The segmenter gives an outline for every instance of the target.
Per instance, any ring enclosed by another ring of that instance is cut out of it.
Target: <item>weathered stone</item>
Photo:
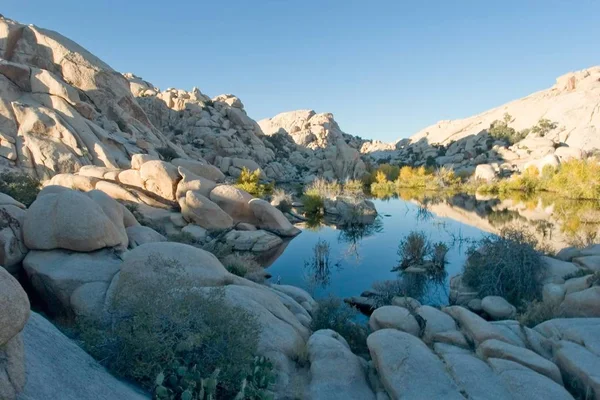
[[[493,358],[499,358],[516,362],[550,378],[561,385],[563,384],[560,372],[556,365],[530,350],[505,343],[505,342],[494,339],[490,339],[480,344],[477,349],[477,354],[484,359]]]
[[[598,398],[600,395],[600,357],[590,352],[584,347],[562,339],[555,348],[554,357],[558,366],[566,380],[575,391],[583,398]]]
[[[433,307],[424,305],[416,309],[416,314],[420,316],[425,322],[425,326],[423,334],[423,340],[427,343],[431,343],[439,341],[445,342],[448,336],[448,334],[461,335],[453,318],[447,314]]]
[[[219,230],[230,229],[233,225],[233,219],[215,203],[204,196],[200,192],[189,190],[184,197],[179,199],[182,215],[186,220],[209,230]]]
[[[0,345],[0,398],[3,400],[15,400],[24,387],[26,380],[25,361],[22,335],[19,333],[9,340],[7,343]]]
[[[95,201],[101,198],[99,195],[92,199],[84,194],[70,190],[66,190],[59,193],[40,196],[30,207],[24,219],[23,232],[25,244],[29,249],[42,250],[50,250],[60,248],[83,252],[96,250],[106,247],[127,246],[127,236],[124,229],[122,211],[117,202],[109,198],[113,203],[107,208]],[[110,202],[102,197],[102,203]],[[48,219],[54,223],[47,223]],[[111,208],[115,212],[110,212]]]
[[[250,194],[233,186],[225,185],[219,185],[210,192],[210,199],[215,203],[229,215],[233,218],[234,223],[241,222],[246,222],[257,225],[257,220],[253,212],[250,208],[249,203],[253,198]]]
[[[20,264],[28,252],[28,248],[25,245],[23,237],[22,228],[26,211],[19,207],[13,204],[21,204],[16,202],[10,204],[0,204],[0,266],[2,266],[10,272],[15,273],[19,270]]]
[[[35,400],[50,399],[73,400],[91,399],[102,400],[148,400],[148,395],[117,379],[108,373],[103,367],[76,344],[65,336],[48,321],[38,314],[33,313],[23,331],[26,365],[26,382],[23,392],[19,395],[18,400]],[[65,377],[72,376],[76,374],[77,379],[71,379],[65,385]]]
[[[573,258],[574,263],[579,265],[584,268],[594,271],[600,271],[600,255],[591,255],[589,256],[584,256]]]
[[[595,286],[584,290],[567,294],[559,309],[562,317],[600,317],[600,286]]]
[[[295,236],[300,233],[300,230],[292,225],[282,212],[263,199],[253,199],[248,202],[250,208],[258,222],[257,224],[258,228],[270,231],[282,236]]]
[[[5,344],[22,330],[29,316],[30,310],[30,305],[27,295],[17,280],[12,277],[5,269],[0,268],[0,347]]]
[[[483,310],[493,319],[498,320],[514,318],[516,314],[516,308],[506,301],[503,297],[497,296],[487,296],[482,299],[481,304]]]
[[[212,190],[216,187],[216,183],[205,178],[201,176],[196,175],[182,167],[178,167],[179,174],[183,177],[177,185],[176,196],[177,200],[178,198],[185,197],[187,192],[191,190],[195,191],[201,194],[202,196],[209,197]]]
[[[543,283],[564,283],[564,276],[575,273],[580,269],[574,263],[562,261],[551,257],[542,256],[542,259],[545,265],[545,270],[543,274]]]
[[[556,284],[552,283],[548,283],[543,286],[542,293],[542,298],[545,303],[549,303],[560,304],[563,300],[566,294],[565,289],[566,285]]]
[[[282,239],[263,230],[251,231],[242,231],[232,230],[225,235],[224,242],[234,250],[241,251],[248,251],[261,252],[273,249],[283,243]]]
[[[384,306],[376,309],[370,316],[369,323],[372,331],[376,331],[389,328],[395,329],[412,334],[413,336],[420,337],[420,327],[415,318],[407,309],[396,306]]]
[[[440,356],[446,365],[449,372],[460,389],[462,393],[467,395],[469,399],[478,400],[490,400],[495,399],[499,400],[510,399],[512,397],[498,376],[494,373],[489,365],[477,357],[469,350],[458,347],[440,343],[435,343],[434,348],[435,352]]]
[[[375,400],[375,396],[366,379],[365,371],[359,358],[353,354],[345,340],[338,334],[331,330],[320,330],[313,333],[307,344],[307,348],[310,365],[311,382],[310,380],[308,399],[316,400],[321,399],[326,400],[336,398],[363,400],[371,399]]]
[[[129,248],[134,248],[143,244],[148,243],[162,242],[167,240],[164,236],[154,230],[154,229],[144,226],[139,225],[126,228],[126,230],[129,240]]]
[[[600,357],[600,318],[557,318],[542,323],[534,327],[533,329],[552,341],[567,340],[586,347],[586,349]]]
[[[383,329],[369,335],[367,342],[371,356],[382,382],[391,398],[396,399],[404,398],[443,399],[464,399],[456,385],[447,373],[444,365],[439,358],[434,355],[422,341],[410,334],[393,329]]]
[[[194,174],[202,177],[208,180],[215,182],[220,182],[225,179],[225,175],[216,167],[212,165],[203,162],[192,160],[177,158],[171,161],[172,164],[178,167],[183,167],[190,171]]]
[[[87,283],[96,282],[109,283],[120,269],[121,259],[115,255],[112,250],[103,250],[87,253],[74,253],[64,250],[54,250],[52,251],[31,251],[25,259],[23,265],[33,288],[45,307],[51,314],[70,317],[77,313],[71,302],[71,296],[79,287]]]
[[[488,362],[494,371],[502,380],[514,399],[543,400],[572,400],[573,398],[564,388],[564,387],[543,375],[536,372],[518,363],[504,359],[490,358]]]
[[[177,184],[181,178],[176,166],[163,161],[154,160],[143,163],[139,170],[140,172],[140,176],[144,184],[145,189],[162,197],[168,200],[175,200],[175,198]]]
[[[443,311],[447,313],[455,319],[463,332],[469,339],[478,344],[490,339],[497,339],[508,343],[515,344],[511,340],[506,337],[499,328],[486,321],[477,315],[462,307],[458,306],[451,306],[443,309]]]

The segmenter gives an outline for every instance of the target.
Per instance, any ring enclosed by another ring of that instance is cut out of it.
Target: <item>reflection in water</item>
[[[359,252],[359,244],[364,238],[372,236],[383,231],[383,223],[381,217],[377,216],[372,222],[364,222],[358,219],[354,219],[347,221],[342,225],[338,227],[340,230],[338,238],[338,242],[348,244],[349,246],[346,254],[353,256],[358,260],[360,259]]]
[[[405,292],[429,304],[446,304],[449,278],[461,272],[468,247],[486,235],[497,233],[503,228],[513,226],[529,230],[540,241],[551,245],[557,249],[573,244],[584,244],[597,238],[600,225],[600,203],[596,201],[577,201],[558,198],[547,193],[525,196],[518,193],[510,196],[486,197],[462,193],[423,192],[414,190],[392,195],[386,200],[375,200],[376,207],[380,215],[387,216],[376,218],[373,224],[363,224],[356,221],[334,225],[322,220],[309,221],[311,227],[288,243],[285,251],[275,255],[276,259],[269,269],[274,281],[280,280],[284,284],[296,285],[312,291],[317,298],[332,294],[342,297],[357,296],[373,286],[375,282],[392,281]],[[390,271],[393,266],[398,265],[397,251],[400,240],[416,230],[423,231],[432,243],[443,242],[448,246],[446,273],[421,275],[401,271],[400,275]],[[320,261],[314,254],[315,244],[327,241],[329,253],[326,261]]]
[[[309,259],[304,261],[304,270],[305,278],[311,289],[311,293],[317,287],[325,288],[329,285],[331,277],[332,267],[340,268],[339,262],[332,264],[330,260],[330,244],[325,240],[319,239],[313,248],[313,253]]]

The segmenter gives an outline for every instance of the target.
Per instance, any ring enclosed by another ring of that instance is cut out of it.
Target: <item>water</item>
[[[422,231],[433,242],[441,241],[452,244],[447,256],[448,263],[446,267],[448,274],[441,284],[431,285],[424,300],[430,304],[447,304],[448,278],[460,272],[466,256],[467,241],[480,239],[486,232],[450,218],[438,217],[412,202],[399,199],[390,200],[373,200],[380,215],[376,226],[362,237],[328,226],[322,226],[316,229],[306,229],[289,243],[283,252],[269,268],[268,272],[273,276],[272,281],[301,287],[310,292],[317,298],[331,294],[341,297],[356,296],[370,288],[374,282],[395,279],[399,273],[390,271],[398,265],[399,257],[397,253],[399,242],[413,230]],[[312,272],[310,266],[314,245],[323,240],[330,244],[330,267],[327,279],[322,279],[316,284],[312,283]]]
[[[516,197],[499,199],[461,194],[448,195],[415,193],[405,193],[389,200],[373,200],[381,217],[364,231],[339,230],[332,226],[321,226],[315,229],[302,228],[303,232],[280,249],[280,253],[272,257],[268,271],[272,276],[271,281],[302,287],[316,298],[324,297],[330,294],[344,298],[359,295],[370,288],[374,282],[397,279],[398,273],[390,271],[398,265],[399,257],[397,253],[399,242],[412,231],[422,231],[431,242],[445,242],[450,248],[447,255],[446,276],[438,282],[429,281],[421,300],[425,303],[435,305],[447,304],[449,278],[461,272],[466,258],[466,251],[471,244],[488,234],[498,234],[502,228],[509,226],[527,230],[546,246],[558,250],[574,243],[583,245],[590,241],[597,241],[600,224],[600,203],[576,201],[554,198],[546,194],[525,198]],[[329,267],[316,270],[313,266],[314,248],[318,242],[329,246]]]

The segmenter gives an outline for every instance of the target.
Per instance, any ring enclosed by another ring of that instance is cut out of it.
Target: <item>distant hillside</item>
[[[475,135],[483,130],[487,129],[494,120],[501,120],[506,112],[513,117],[511,126],[517,130],[529,128],[533,126],[542,118],[558,123],[556,128],[546,138],[556,141],[565,143],[571,147],[575,147],[587,150],[600,147],[600,65],[579,71],[566,74],[558,78],[555,85],[548,89],[537,92],[530,95],[468,118],[455,120],[444,120],[423,129],[411,137],[412,143],[425,138],[429,144],[445,144],[471,135]]]

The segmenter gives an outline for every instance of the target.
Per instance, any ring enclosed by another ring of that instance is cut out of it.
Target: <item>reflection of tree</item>
[[[331,271],[332,266],[339,268],[339,263],[332,264],[330,258],[330,244],[325,240],[319,239],[313,248],[313,254],[309,259],[305,261],[304,266],[306,277],[310,286],[312,287],[319,286],[323,288],[327,287],[330,283]]]
[[[362,239],[383,231],[383,222],[380,216],[377,216],[372,222],[368,223],[362,222],[358,218],[347,221],[339,227],[341,229],[338,236],[338,243],[345,243],[349,244],[348,254],[354,254],[358,259],[358,246]]]

